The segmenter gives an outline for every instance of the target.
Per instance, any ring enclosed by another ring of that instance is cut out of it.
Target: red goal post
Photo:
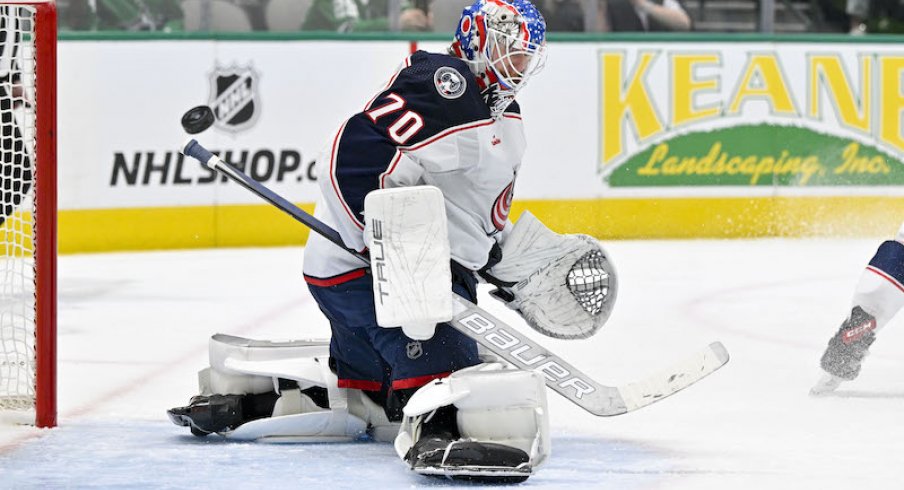
[[[57,189],[56,80],[57,16],[55,2],[51,0],[0,0],[0,135],[2,154],[0,161],[0,240],[3,253],[0,257],[0,413],[34,413],[34,424],[39,427],[53,427],[57,424],[56,369],[57,277],[56,272],[57,240]]]

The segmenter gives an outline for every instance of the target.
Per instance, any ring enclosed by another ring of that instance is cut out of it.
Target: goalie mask
[[[470,6],[465,8],[455,33],[455,39],[451,48],[452,54],[466,61],[477,78],[478,84],[493,116],[498,118],[514,99],[516,93],[525,86],[528,79],[543,68],[546,55],[546,23],[541,13],[527,0],[477,0]]]

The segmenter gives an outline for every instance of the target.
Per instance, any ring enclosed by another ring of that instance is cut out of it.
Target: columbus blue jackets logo
[[[234,133],[250,128],[256,123],[260,110],[260,101],[257,93],[258,75],[250,66],[244,68],[236,66],[226,68],[217,67],[211,76],[210,81],[211,85],[209,105],[214,111],[216,115],[216,127]]]
[[[514,181],[508,185],[496,199],[494,203],[491,216],[493,224],[497,231],[502,231],[504,228],[508,219],[512,202]]]
[[[449,99],[455,99],[461,97],[464,93],[467,87],[466,79],[456,69],[449,67],[441,67],[435,72],[434,79],[437,90],[442,97]]]

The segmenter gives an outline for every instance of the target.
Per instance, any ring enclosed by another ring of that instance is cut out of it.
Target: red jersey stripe
[[[338,379],[338,388],[358,389],[368,391],[379,391],[382,386],[380,382],[361,380]]]
[[[904,292],[904,285],[903,285],[895,279],[882,271],[878,269],[868,265],[867,270],[872,272],[887,280],[898,289],[902,292]]]
[[[309,284],[320,287],[329,287],[344,283],[362,277],[366,274],[367,269],[362,268],[350,271],[346,273],[327,278],[319,278],[307,275],[304,276],[305,281]]]
[[[447,377],[452,373],[450,372],[444,372],[435,374],[403,379],[393,381],[392,388],[395,389],[418,388],[425,385],[435,379],[439,379]]]

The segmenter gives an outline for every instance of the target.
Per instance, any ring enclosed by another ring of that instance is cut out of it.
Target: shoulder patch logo
[[[462,96],[466,90],[467,86],[466,79],[456,69],[449,67],[441,67],[435,72],[434,79],[435,85],[440,95],[447,99],[456,99]]]

